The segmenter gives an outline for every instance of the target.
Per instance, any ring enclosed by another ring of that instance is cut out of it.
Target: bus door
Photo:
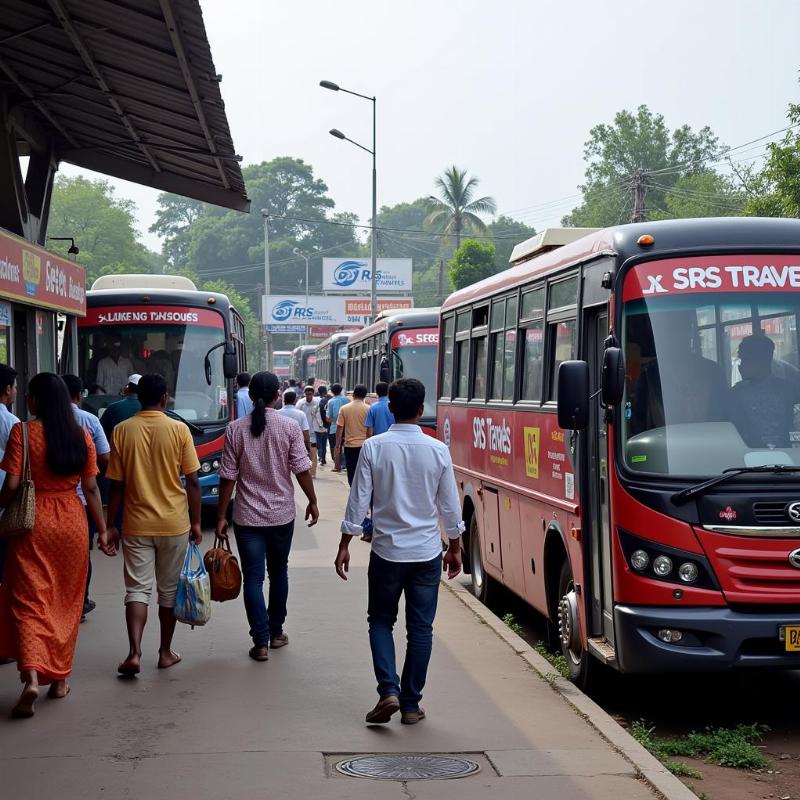
[[[589,531],[592,582],[590,636],[602,636],[614,645],[609,499],[608,450],[608,433],[604,415],[605,411],[598,399],[594,401],[587,433],[588,489],[589,505],[582,524],[583,529]],[[592,396],[600,390],[601,373],[604,354],[604,342],[608,335],[608,307],[587,309],[584,329],[587,333],[587,358],[590,370],[590,392]]]

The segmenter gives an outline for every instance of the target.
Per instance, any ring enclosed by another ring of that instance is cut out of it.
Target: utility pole
[[[439,258],[438,285],[438,291],[437,295],[438,299],[438,305],[441,306],[444,300],[444,263],[443,258]]]
[[[264,333],[265,351],[264,355],[265,369],[269,370],[272,366],[272,335],[267,326],[267,320],[265,316],[266,297],[270,295],[271,291],[270,276],[269,253],[269,214],[267,209],[261,209],[261,213],[263,218],[264,236],[264,294],[265,298],[262,304],[262,325]]]
[[[642,222],[646,221],[645,199],[647,191],[646,172],[640,168],[636,172],[633,177],[631,187],[633,198],[633,207],[631,219],[632,223]]]

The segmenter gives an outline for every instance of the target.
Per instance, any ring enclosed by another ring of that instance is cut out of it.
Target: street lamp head
[[[344,133],[337,129],[332,129],[328,132],[336,138],[343,140],[347,138],[346,137]]]
[[[334,91],[339,91],[340,89],[339,85],[330,81],[322,80],[319,85],[324,88]]]
[[[300,256],[302,257],[303,253],[302,252],[298,247],[294,247],[292,251],[295,255]]]
[[[260,209],[260,214],[264,217],[270,216],[269,215],[269,210],[265,208],[261,208],[263,209]]]

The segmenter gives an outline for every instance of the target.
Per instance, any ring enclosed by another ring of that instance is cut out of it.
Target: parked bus
[[[623,672],[709,671],[743,667],[800,667],[800,373],[798,369],[800,293],[800,221],[742,218],[670,221],[622,226],[592,233],[569,243],[569,231],[548,231],[514,249],[511,269],[451,295],[442,308],[438,420],[442,439],[451,448],[466,521],[465,564],[477,595],[484,600],[495,583],[503,584],[544,614],[557,630],[573,680],[586,686],[601,661]]]
[[[287,379],[291,376],[291,371],[292,351],[274,351],[272,355],[272,366],[271,371],[282,380]]]
[[[313,380],[315,376],[316,358],[316,345],[302,345],[293,350],[291,356],[291,373],[290,377],[298,381]]]
[[[425,411],[419,423],[425,431],[433,435],[436,427],[436,357],[439,338],[439,308],[434,308],[410,310],[393,310],[381,312],[373,324],[353,334],[349,340],[346,371],[347,389],[350,393],[357,384],[365,384],[374,398],[374,385],[381,380],[389,382],[404,377],[418,378],[426,388]]]
[[[352,334],[348,332],[339,332],[333,334],[316,347],[315,386],[325,385],[329,388],[333,384],[338,382],[344,387],[346,383],[347,343]]]
[[[201,464],[200,482],[204,504],[217,504],[220,462],[226,426],[235,413],[235,376],[246,369],[245,333],[242,318],[224,295],[198,290],[190,280],[177,276],[155,275],[108,275],[98,279],[87,294],[87,316],[78,322],[79,372],[89,393],[84,406],[101,417],[108,404],[120,399],[119,393],[128,379],[122,373],[160,373],[166,378],[169,395],[168,415],[185,422],[191,431]],[[101,361],[117,348],[123,368],[114,379],[114,385],[105,386],[98,384],[98,376],[107,383],[107,370],[98,369]]]

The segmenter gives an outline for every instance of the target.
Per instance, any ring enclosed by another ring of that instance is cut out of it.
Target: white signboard
[[[263,297],[262,313],[263,325],[344,325],[347,321],[347,316],[345,312],[345,298],[338,296],[311,295],[308,299],[308,306],[304,295],[290,296],[280,296],[273,295]]]
[[[323,292],[371,292],[371,262],[369,258],[323,258]],[[412,258],[377,258],[377,291],[382,292],[412,292]]]

